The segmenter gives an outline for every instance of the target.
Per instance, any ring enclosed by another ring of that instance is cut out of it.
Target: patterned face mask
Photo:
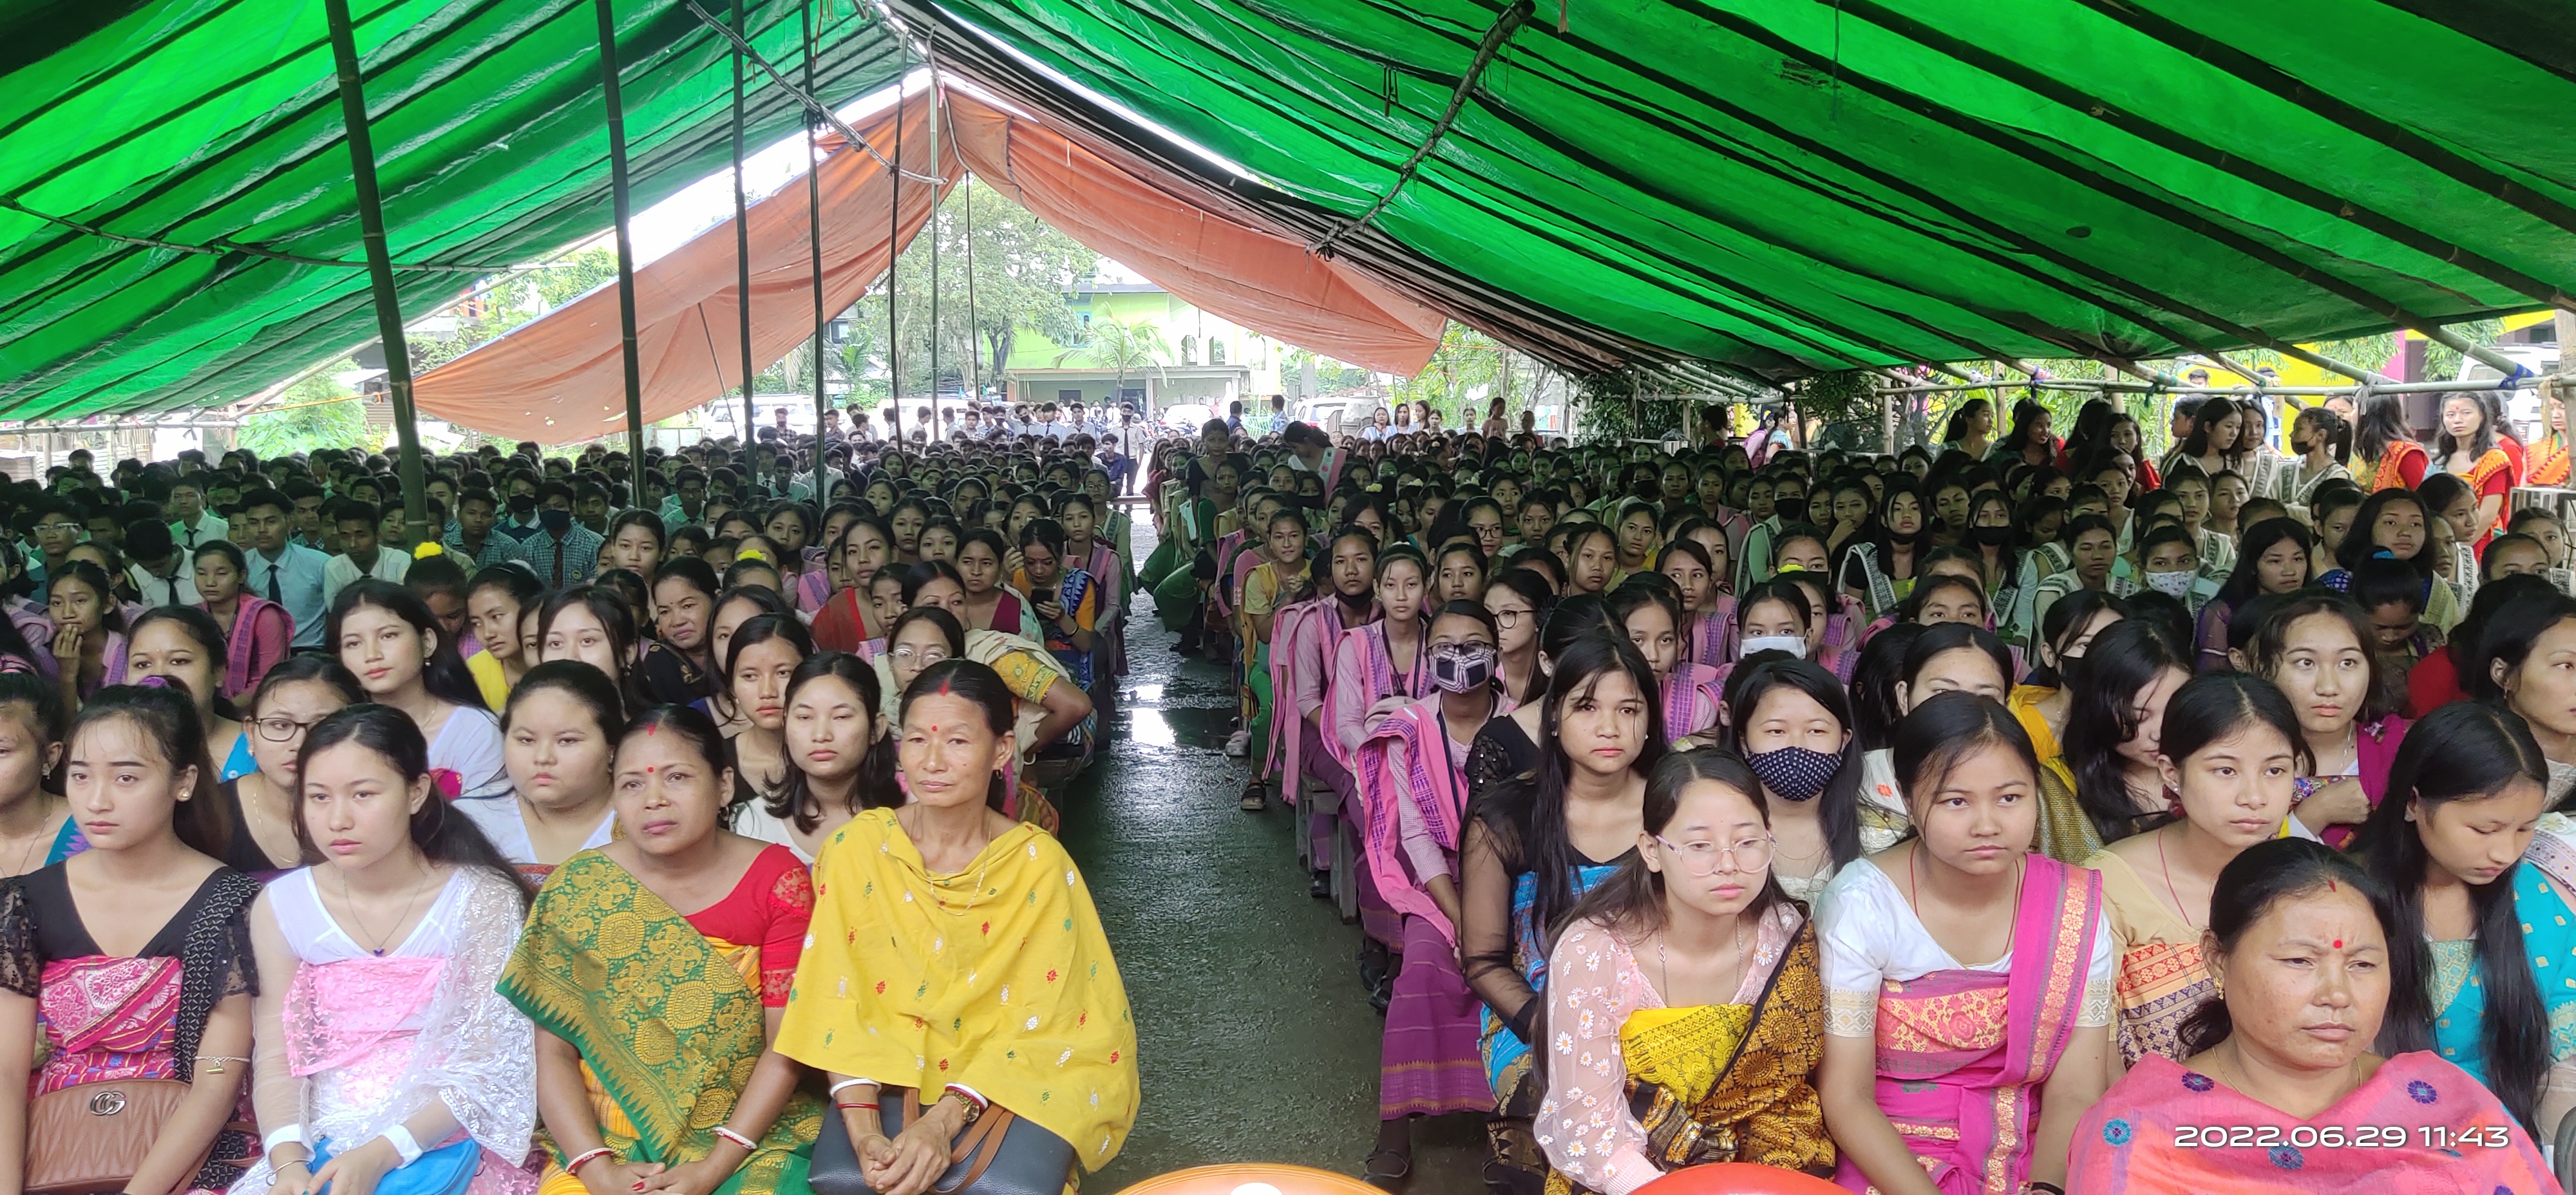
[[[1780,651],[1804,659],[1806,645],[1804,637],[1793,635],[1748,636],[1740,641],[1740,658],[1748,658],[1761,651]]]
[[[1802,802],[1816,798],[1842,765],[1842,756],[1800,747],[1787,747],[1746,756],[1746,763],[1769,790],[1783,799],[1793,802]]]
[[[2149,572],[2144,575],[2148,586],[2158,592],[2178,598],[2185,596],[2189,592],[2196,575],[2189,571],[2178,570],[2174,571]]]
[[[1499,654],[1494,648],[1481,645],[1461,645],[1436,649],[1430,659],[1432,684],[1436,687],[1449,693],[1470,693],[1491,683]]]

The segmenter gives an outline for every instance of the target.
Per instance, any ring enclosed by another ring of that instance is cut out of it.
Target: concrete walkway
[[[1277,1161],[1357,1174],[1375,1138],[1382,1018],[1370,1007],[1357,977],[1358,928],[1341,924],[1329,902],[1311,898],[1293,850],[1290,810],[1248,815],[1235,807],[1248,769],[1222,752],[1237,702],[1224,669],[1173,653],[1148,596],[1138,595],[1128,641],[1133,661],[1104,757],[1074,785],[1064,812],[1063,841],[1080,864],[1103,916],[1139,1026],[1144,1103],[1135,1131],[1111,1167],[1084,1180],[1085,1191],[1110,1194],[1155,1174],[1216,1162]],[[1482,1190],[1483,1128],[1479,1117],[1454,1116],[1418,1125],[1412,1195],[1471,1195]],[[1151,526],[1139,525],[1133,546],[1141,559],[1153,549]]]

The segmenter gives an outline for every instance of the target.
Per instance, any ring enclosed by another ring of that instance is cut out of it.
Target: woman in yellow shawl
[[[499,986],[502,994],[537,1024],[537,1105],[555,1154],[538,1195],[670,1190],[691,1195],[804,1195],[808,1153],[821,1124],[818,1105],[795,1091],[799,1069],[769,1044],[778,1029],[814,902],[811,881],[792,851],[723,831],[718,822],[734,787],[721,734],[705,715],[688,707],[660,706],[635,716],[618,741],[612,804],[623,838],[573,855],[547,878]]]
[[[953,1143],[969,1124],[1001,1109],[1060,1138],[1085,1170],[1096,1170],[1116,1155],[1133,1123],[1139,1100],[1135,1033],[1122,983],[1088,891],[1070,858],[1050,835],[998,812],[1012,755],[1012,692],[989,666],[953,658],[923,670],[906,689],[899,712],[901,764],[911,804],[863,812],[824,844],[815,864],[817,907],[777,1045],[787,1056],[829,1073],[833,1101],[868,1186],[881,1195],[919,1195],[951,1165]],[[889,1137],[882,1112],[898,1099],[902,1125]]]

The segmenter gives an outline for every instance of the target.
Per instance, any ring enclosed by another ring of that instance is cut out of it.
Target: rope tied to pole
[[[1329,255],[1336,242],[1371,221],[1390,204],[1398,192],[1408,183],[1460,115],[1480,76],[1515,32],[1534,15],[1534,0],[1515,0],[1485,33],[1467,70],[1462,75],[1447,106],[1421,144],[1399,168],[1395,179],[1368,209],[1322,237],[1314,246],[1315,253]]]

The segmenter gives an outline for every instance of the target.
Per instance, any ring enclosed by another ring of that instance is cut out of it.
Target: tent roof
[[[251,252],[194,253],[91,236],[29,213],[72,220],[122,236],[193,246],[240,246],[363,265],[324,6],[315,0],[104,0],[14,6],[0,27],[0,287],[0,418],[59,417],[237,401],[322,359],[375,339],[376,324],[365,270],[267,258]],[[609,226],[607,150],[595,11],[589,0],[353,0],[393,261],[479,268],[527,262]],[[617,5],[619,51],[634,194],[640,208],[724,167],[731,158],[731,47],[677,0]],[[847,98],[890,83],[902,66],[880,19],[830,1],[819,6],[818,92]],[[785,71],[803,67],[796,0],[745,0],[750,41]],[[754,148],[801,128],[797,101],[753,70],[748,135]],[[466,291],[479,271],[405,269],[397,272],[406,311],[417,315]],[[699,0],[711,14],[729,15],[727,0]]]
[[[1847,367],[2005,355],[2144,355],[2333,337],[2565,302],[2576,287],[2576,150],[2557,131],[2576,108],[2576,45],[2534,0],[1551,0],[1535,14],[1491,0],[892,0],[946,69],[983,86],[1227,219],[1330,251],[1358,276],[1576,370],[1699,359],[1767,380]],[[230,0],[19,4],[0,22],[0,417],[61,417],[232,401],[374,336],[320,3]],[[526,261],[608,226],[607,177],[593,7],[582,0],[354,0],[395,262],[404,295],[414,313],[461,292],[481,269]],[[720,168],[730,151],[728,46],[678,0],[622,0],[619,37],[638,200],[648,203]],[[837,101],[886,84],[901,65],[874,7],[823,0],[819,92]],[[754,44],[792,71],[802,64],[794,0],[745,0]],[[793,97],[754,74],[752,135],[765,144],[798,126]],[[1442,135],[1431,137],[1487,40],[1498,46]],[[1131,112],[1246,168],[1238,176],[1130,116]]]
[[[2576,108],[2576,41],[2537,33],[2542,8],[2522,0],[1839,0],[1549,0],[1504,39],[1451,126],[1391,200],[1386,189],[1427,140],[1505,9],[1497,0],[937,0],[895,0],[909,30],[932,39],[944,68],[1232,189],[1408,293],[1563,363],[1584,368],[1697,357],[1772,379],[1818,370],[2002,355],[2147,354],[2335,337],[2560,302],[2576,287],[2576,150],[2554,132]],[[1247,186],[1051,75],[1053,71],[1237,163],[1279,190]],[[1385,198],[1368,227],[1346,227]]]

